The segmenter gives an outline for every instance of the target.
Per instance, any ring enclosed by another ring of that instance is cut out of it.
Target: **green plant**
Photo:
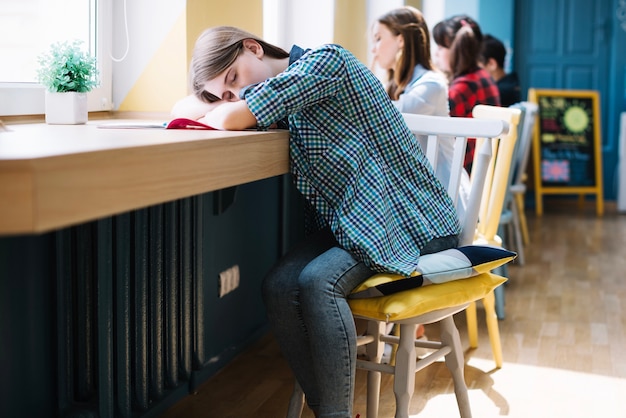
[[[50,92],[88,92],[99,85],[97,77],[98,73],[96,62],[96,58],[83,51],[81,41],[77,40],[70,42],[57,42],[51,45],[49,50],[38,57],[38,61],[40,66],[37,73],[39,82]]]

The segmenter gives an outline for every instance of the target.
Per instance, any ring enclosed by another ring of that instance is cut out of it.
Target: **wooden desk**
[[[176,401],[188,395],[268,329],[260,290],[263,277],[288,244],[287,235],[299,229],[289,214],[288,178],[279,176],[288,171],[288,132],[246,132],[99,129],[95,120],[83,126],[9,125],[10,132],[0,132],[0,339],[3,343],[0,358],[0,403],[3,416],[133,418],[158,416]],[[241,277],[240,287],[220,298],[220,274],[236,265]],[[232,189],[222,190],[240,184],[231,202],[222,202]]]
[[[103,129],[96,127],[104,121],[94,121],[84,125],[9,125],[10,132],[0,132],[0,235],[44,232],[156,204],[283,174],[288,171],[288,133],[284,131],[256,132],[252,130],[239,132],[144,129]]]

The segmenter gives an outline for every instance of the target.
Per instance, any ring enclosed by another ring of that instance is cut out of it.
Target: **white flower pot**
[[[87,97],[86,93],[70,92],[55,93],[46,91],[45,100],[45,121],[49,124],[69,124],[67,125],[83,124],[87,122],[88,118],[87,101]]]

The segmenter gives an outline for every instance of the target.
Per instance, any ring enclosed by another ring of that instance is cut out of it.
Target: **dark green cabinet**
[[[192,391],[268,329],[259,288],[264,274],[294,240],[300,236],[300,221],[295,194],[285,176],[269,179],[154,206],[41,235],[0,237],[0,415],[7,417],[126,417],[155,416]],[[236,265],[240,275],[240,286],[234,291],[219,298],[219,274]]]

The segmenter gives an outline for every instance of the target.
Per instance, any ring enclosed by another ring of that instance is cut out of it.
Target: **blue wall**
[[[609,109],[601,109],[602,113],[608,116],[604,135],[605,139],[603,143],[610,147],[610,154],[612,158],[606,158],[604,162],[605,182],[605,199],[610,200],[616,199],[620,182],[626,182],[626,178],[620,180],[618,176],[620,160],[619,153],[619,125],[621,112],[626,112],[626,3],[622,0],[613,0],[612,5],[612,20],[607,41],[611,43],[610,62],[606,64],[610,67],[609,91],[605,93],[609,95]],[[622,22],[618,17],[623,15]]]
[[[513,44],[514,46],[514,0],[447,0],[445,7],[445,13],[446,17],[458,14],[466,14],[472,17],[479,23],[484,34],[490,34],[502,40],[509,52],[507,55],[506,71],[510,71],[513,67],[514,57]]]
[[[480,0],[446,0],[445,3],[445,11],[446,17],[458,14],[466,14],[474,18],[479,22],[479,8]]]
[[[507,48],[507,54],[505,66],[505,71],[509,72],[513,70],[514,56],[514,51],[513,47],[515,43],[514,34],[514,0],[482,0],[479,5],[478,20],[484,34],[490,34],[501,40]]]
[[[623,0],[611,0],[611,21],[606,23],[606,42],[610,44],[611,52],[609,60],[606,64],[610,69],[610,90],[600,93],[608,97],[608,105],[606,109],[601,109],[604,121],[602,134],[604,147],[603,151],[604,157],[603,165],[605,196],[605,200],[616,200],[620,180],[618,176],[619,154],[619,146],[618,142],[620,113],[626,111],[626,5]],[[445,0],[445,17],[463,13],[468,14],[476,19],[479,23],[483,32],[492,34],[502,40],[508,48],[506,71],[512,71],[516,70],[515,48],[516,43],[515,34],[515,26],[522,23],[516,21],[515,10],[516,0]]]

